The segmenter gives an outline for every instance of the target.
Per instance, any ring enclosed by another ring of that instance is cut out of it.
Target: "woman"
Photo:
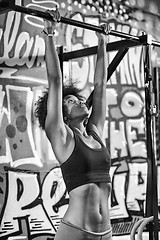
[[[92,102],[92,110],[90,115],[86,104],[78,89],[74,86],[62,86],[62,78],[59,60],[55,49],[54,38],[55,29],[60,16],[58,10],[55,11],[48,11],[52,17],[53,21],[44,20],[45,24],[45,29],[44,27],[46,51],[45,57],[47,70],[49,87],[44,96],[40,98],[37,104],[36,115],[39,118],[40,126],[44,129],[53,149],[55,155],[61,167],[63,176],[69,195],[69,206],[60,224],[55,240],[85,240],[89,239],[94,240],[111,240],[112,236],[109,213],[108,200],[111,188],[111,182],[109,173],[110,167],[110,157],[107,149],[102,140],[103,131],[106,114],[106,92],[107,64],[106,47],[107,39],[106,35],[97,33],[98,39],[98,49],[96,66],[94,78],[94,90]],[[47,100],[47,110],[44,115],[43,110],[46,102]]]

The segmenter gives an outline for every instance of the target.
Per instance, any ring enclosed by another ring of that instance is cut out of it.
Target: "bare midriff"
[[[98,232],[103,232],[109,229],[110,227],[110,221],[109,212],[108,199],[110,194],[111,188],[111,184],[109,183],[89,183],[91,184],[86,184],[72,190],[69,194],[69,206],[65,214],[64,219],[64,220],[81,228],[90,231],[100,233]]]

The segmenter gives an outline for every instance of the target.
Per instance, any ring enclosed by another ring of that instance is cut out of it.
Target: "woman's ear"
[[[66,115],[64,118],[65,123],[67,123],[68,119],[68,117]]]
[[[65,124],[69,126],[69,117],[65,116],[64,119]]]

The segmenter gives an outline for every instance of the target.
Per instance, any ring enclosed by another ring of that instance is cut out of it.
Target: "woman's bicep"
[[[46,127],[53,124],[53,125],[61,123],[62,125],[63,121],[62,104],[62,89],[61,84],[55,84],[50,83],[48,94],[47,107],[46,125]]]
[[[96,126],[99,131],[103,131],[104,123],[105,123],[106,113],[106,89],[105,85],[103,89],[101,86],[98,90],[98,88],[96,89],[95,87],[94,91],[92,103],[92,109],[90,117],[88,121],[88,124]]]

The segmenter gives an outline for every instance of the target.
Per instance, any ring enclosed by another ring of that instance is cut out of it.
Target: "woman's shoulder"
[[[105,143],[103,133],[100,133],[96,126],[92,124],[93,125],[86,128],[87,130],[88,135],[91,135],[95,138],[105,146]]]
[[[99,132],[97,128],[94,124],[91,124],[86,127],[86,132],[87,130],[88,135],[94,134],[98,136],[100,138],[101,138],[101,134]]]

